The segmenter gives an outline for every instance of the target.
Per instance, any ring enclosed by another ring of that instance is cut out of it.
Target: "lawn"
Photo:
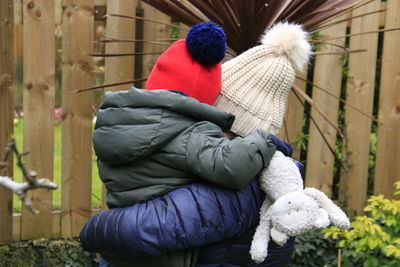
[[[60,209],[61,205],[61,125],[55,125],[54,132],[55,136],[54,137],[55,144],[54,145],[54,181],[58,184],[59,188],[53,191],[53,209],[56,210]],[[99,207],[101,204],[101,191],[102,185],[101,181],[98,176],[98,173],[95,155],[93,153],[92,160],[92,207]],[[14,119],[14,136],[16,140],[19,151],[23,151],[23,120],[18,118]],[[16,166],[16,162],[14,159],[14,179],[21,182],[22,175],[21,170]],[[14,212],[19,212],[21,209],[21,202],[18,197],[14,194],[14,200],[13,204]]]

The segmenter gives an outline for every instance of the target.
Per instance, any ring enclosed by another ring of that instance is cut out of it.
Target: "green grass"
[[[58,189],[53,191],[53,209],[56,210],[60,209],[61,205],[61,138],[61,125],[55,125],[54,132],[54,181],[58,184]],[[98,176],[98,171],[96,161],[96,157],[92,153],[92,207],[99,207],[101,204],[101,195],[102,185],[101,181]],[[19,151],[22,152],[23,150],[23,119],[14,119],[14,135]],[[22,174],[20,170],[16,165],[16,161],[14,158],[14,178],[17,182],[22,180]],[[18,197],[14,194],[13,204],[14,212],[19,212],[21,209],[21,202]]]

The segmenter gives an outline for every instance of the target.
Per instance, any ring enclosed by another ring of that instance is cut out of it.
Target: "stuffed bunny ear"
[[[331,220],[332,224],[342,229],[349,229],[350,227],[350,222],[348,218],[344,212],[336,205],[322,192],[314,188],[305,188],[304,193],[316,200],[319,205],[324,209],[325,209],[328,214],[330,220]]]
[[[250,252],[251,257],[256,263],[260,263],[264,261],[267,256],[268,252],[268,244],[270,240],[271,228],[271,220],[270,216],[268,212],[265,212],[261,217],[259,226],[257,228],[252,241]]]
[[[322,208],[319,208],[317,214],[317,216],[314,222],[314,226],[318,228],[324,228],[328,226],[329,226],[330,222],[328,214],[326,210]]]

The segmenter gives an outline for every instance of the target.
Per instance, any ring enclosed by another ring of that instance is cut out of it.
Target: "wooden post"
[[[55,71],[54,2],[46,0],[24,0],[24,101],[24,151],[28,151],[29,155],[25,157],[28,168],[36,171],[39,177],[43,177],[53,180],[54,128],[54,100],[55,92],[54,85]],[[52,191],[40,189],[35,190],[30,193],[34,207],[39,210],[40,214],[35,215],[25,208],[22,210],[21,239],[30,239],[40,237],[51,237],[52,223],[51,217],[52,205]]]
[[[105,60],[105,83],[112,83],[133,80],[134,76],[134,56],[128,56],[126,57],[107,57]],[[116,17],[107,17],[106,28],[106,33],[107,37],[121,39],[135,39],[135,20]],[[107,0],[107,12],[111,13],[131,16],[135,16],[136,12],[137,0],[121,0],[117,1],[113,0]],[[134,53],[135,49],[134,43],[106,43],[106,54],[121,53]],[[128,89],[130,85],[119,85],[121,86],[108,87],[107,90],[115,91]],[[105,189],[103,185],[102,202],[102,208],[106,209],[105,200]]]
[[[92,145],[92,92],[77,93],[73,90],[92,86],[93,59],[88,54],[92,52],[94,36],[94,7],[93,0],[82,0],[78,2],[63,0],[63,34],[62,101],[63,116],[62,129],[62,176],[61,233],[62,237],[78,236],[83,226],[91,216],[91,197]]]
[[[294,146],[293,142],[299,135],[303,130],[304,106],[294,94],[292,90],[289,93],[289,94],[285,117],[285,122],[282,127],[278,134],[278,137],[287,142],[292,144],[294,150],[292,156],[295,160],[300,160],[300,149],[298,149]],[[306,87],[306,82],[296,78],[295,84],[300,88],[305,91]],[[307,79],[307,75],[305,71],[305,73],[300,73],[297,75],[303,79]]]
[[[368,176],[368,167],[371,127],[371,119],[361,114],[357,111],[346,105],[345,115],[347,146],[344,147],[344,152],[347,156],[349,165],[349,173],[341,172],[340,191],[346,193],[341,195],[342,201],[347,202],[348,210],[349,214],[361,214],[367,198]],[[366,53],[357,53],[349,55],[349,75],[347,85],[347,90],[346,103],[354,106],[372,117],[375,82],[375,75],[377,52],[378,38],[378,34],[371,34],[350,37],[350,49],[367,49]],[[379,26],[379,14],[373,14],[368,16],[362,17],[352,20],[351,31],[353,33],[378,30]],[[353,11],[353,16],[374,11],[380,9],[380,0],[377,0]]]
[[[8,140],[13,135],[13,114],[14,110],[13,87],[13,70],[14,66],[13,57],[13,19],[14,15],[13,4],[13,0],[1,0],[0,3],[1,6],[0,11],[0,97],[0,159],[2,160]],[[13,203],[12,192],[4,188],[0,187],[0,244],[4,244],[12,241],[12,207]],[[6,168],[0,172],[0,175],[13,177],[13,164],[12,157],[10,157]]]
[[[170,26],[162,24],[158,24],[153,22],[144,21],[144,35],[143,39],[146,40],[156,41],[158,39],[165,39],[169,38],[169,32]],[[170,17],[161,12],[145,3],[142,3],[145,18],[156,20],[161,22],[170,23],[171,21]],[[153,54],[149,55],[143,55],[143,77],[148,77],[156,61],[160,54]],[[166,42],[163,44],[157,44],[145,42],[143,45],[144,46],[143,51],[148,52],[157,52],[166,50],[169,47],[170,43]]]
[[[400,122],[400,80],[399,76],[400,62],[400,51],[399,47],[400,41],[400,31],[386,32],[384,38],[384,44],[382,60],[381,83],[380,87],[379,108],[379,120],[383,125],[378,128],[378,137],[377,146],[375,179],[374,184],[374,194],[383,194],[387,197],[391,197],[394,190],[394,182],[400,180]],[[387,0],[386,28],[391,28],[400,27],[400,1],[396,0]]]
[[[334,158],[314,124],[311,121],[310,130],[310,136],[307,154],[307,163],[305,179],[306,179],[306,186],[316,188],[323,191],[330,197],[332,189]],[[318,55],[315,61],[314,83],[320,87],[328,89],[333,94],[339,98],[340,94],[342,77],[342,62],[339,55]],[[313,99],[316,104],[333,122],[337,122],[339,104],[337,100],[318,89],[313,87]],[[313,109],[311,114],[323,132],[329,143],[333,147],[335,147],[336,137],[336,131]],[[345,35],[346,31],[346,23],[342,23],[324,30],[320,33],[324,37],[338,36]],[[332,51],[337,51],[337,48],[332,46],[323,46],[320,50],[325,52]],[[336,44],[344,45],[344,39],[335,41]]]

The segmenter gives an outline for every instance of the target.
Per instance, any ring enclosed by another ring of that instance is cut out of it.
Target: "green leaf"
[[[374,240],[370,238],[369,240],[368,238],[368,246],[371,250],[375,248],[376,248],[377,244],[376,244],[375,240]]]
[[[375,267],[379,266],[379,262],[377,258],[373,257],[370,257],[364,262],[363,267]]]

